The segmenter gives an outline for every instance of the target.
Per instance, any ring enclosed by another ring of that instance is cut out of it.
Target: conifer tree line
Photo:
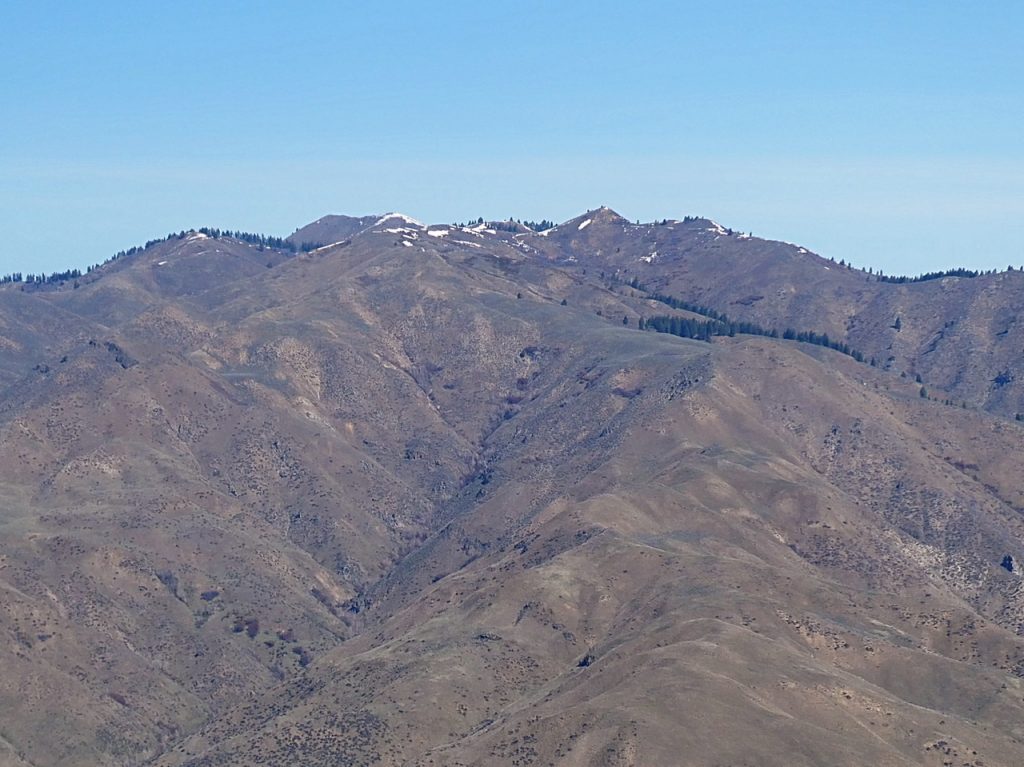
[[[868,360],[862,353],[843,342],[832,340],[825,334],[788,328],[780,335],[777,330],[765,328],[756,323],[732,321],[724,314],[705,306],[688,302],[667,294],[659,293],[649,290],[635,277],[626,282],[614,276],[609,279],[609,287],[625,285],[644,292],[652,299],[678,309],[705,316],[708,320],[699,320],[669,315],[662,315],[638,319],[640,329],[671,334],[682,337],[709,342],[715,336],[755,335],[777,338],[827,347],[877,368],[877,360],[873,357]],[[953,407],[958,406],[956,402],[949,398],[940,399],[933,397],[924,385],[920,374],[915,374],[914,379],[920,385],[918,397]],[[1014,420],[1024,423],[1024,413],[1015,413]],[[958,407],[966,409],[969,405],[963,400]],[[997,382],[1009,374],[1004,373],[996,377]],[[628,324],[628,317],[624,317],[624,324]]]
[[[524,226],[535,231],[543,231],[546,229],[552,229],[558,225],[554,221],[550,221],[546,218],[540,221],[532,221],[509,217],[504,221],[484,221],[483,216],[479,216],[475,221],[471,220],[466,223],[455,222],[451,225],[460,227],[477,226],[484,224],[496,231],[518,231],[520,226]]]
[[[540,221],[535,221],[525,220],[520,222],[524,226],[536,232],[544,231],[556,227],[556,222],[544,219]]]
[[[962,267],[951,268],[943,271],[932,271],[915,276],[901,275],[886,275],[880,269],[877,273],[872,267],[861,269],[843,260],[839,260],[838,265],[849,270],[858,270],[866,273],[868,277],[880,282],[898,284],[904,284],[917,283],[946,278],[972,278],[995,275],[1004,273],[997,269],[981,270],[972,270]],[[1024,271],[1024,267],[1015,267],[1011,264],[1006,267],[1005,273]],[[829,261],[835,265],[834,258]]]
[[[901,276],[885,275],[880,272],[876,275],[879,282],[901,284],[923,282],[948,277],[973,278],[987,274],[995,274],[995,270],[988,272],[975,271],[960,267],[941,271],[930,272],[915,276]],[[1012,265],[1007,271],[1013,271]]]
[[[175,239],[180,240],[198,232],[214,239],[227,238],[258,246],[261,250],[267,248],[283,251],[288,253],[307,252],[323,247],[324,243],[314,242],[303,242],[297,245],[292,241],[279,237],[241,231],[223,230],[215,228],[203,227],[197,230],[192,230],[170,233],[164,237],[149,240],[144,244],[119,251],[102,263],[87,267],[85,275],[104,265],[120,259],[138,254],[156,245]],[[78,269],[70,269],[59,272],[35,274],[18,272],[0,276],[0,285],[14,283],[33,285],[59,284],[82,277],[84,273]]]
[[[269,248],[286,251],[291,253],[302,252],[308,252],[324,246],[328,243],[312,241],[303,241],[297,245],[286,238],[242,231],[222,230],[203,227],[196,231],[216,239],[221,238],[227,238],[257,245],[262,249]]]
[[[240,231],[222,230],[204,227],[196,231],[216,239],[223,237],[234,239],[264,248],[268,247],[281,250],[285,250],[293,253],[300,249],[294,243],[283,238],[279,237]],[[309,243],[307,250],[311,250],[320,245]]]
[[[647,293],[648,297],[673,308],[694,313],[709,319],[699,320],[669,315],[662,315],[640,319],[640,328],[709,342],[713,336],[752,335],[779,338],[780,334],[776,329],[765,327],[753,322],[731,320],[728,316],[709,307],[689,302],[670,295],[649,290],[635,277],[624,284]],[[788,328],[781,334],[781,338],[830,348],[861,362],[865,361],[864,355],[843,342],[831,339],[825,334]],[[870,365],[877,364],[872,358]]]
[[[539,221],[535,221],[510,218],[504,221],[485,222],[484,217],[479,217],[475,221],[471,221],[465,224],[461,223],[455,223],[454,226],[461,227],[467,227],[484,225],[485,223],[496,231],[516,232],[519,231],[519,227],[525,227],[534,231],[539,232],[556,227],[556,222],[545,219]]]
[[[653,330],[657,332],[668,333],[682,337],[708,341],[714,336],[727,336],[732,337],[738,334],[767,336],[777,338],[779,334],[774,330],[768,330],[754,323],[713,320],[699,320],[668,315],[661,315],[643,319],[641,329]]]
[[[25,274],[18,272],[6,275],[0,277],[0,284],[16,283],[33,284],[39,285],[48,284],[54,284],[78,278],[82,276],[82,272],[78,269],[72,269],[60,272],[56,272],[49,274],[42,273],[38,274]]]

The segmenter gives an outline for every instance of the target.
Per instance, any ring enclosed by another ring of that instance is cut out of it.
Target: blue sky
[[[0,271],[49,271],[101,261],[116,251],[171,231],[207,225],[284,235],[325,213],[363,214],[399,210],[429,221],[514,217],[563,220],[605,203],[633,220],[704,214],[736,229],[807,245],[816,252],[894,273],[966,265],[981,269],[1024,263],[1024,3],[758,3],[578,2],[468,3],[57,2],[9,0],[0,6],[0,227]]]

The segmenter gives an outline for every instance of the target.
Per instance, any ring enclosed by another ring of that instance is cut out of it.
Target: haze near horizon
[[[1007,2],[972,10],[970,19],[953,3],[832,7],[797,2],[766,8],[748,2],[715,7],[643,2],[626,13],[609,3],[519,4],[515,13],[456,2],[441,11],[395,2],[384,11],[311,3],[299,10],[229,3],[212,10],[196,3],[126,10],[97,1],[66,8],[54,4],[15,2],[0,10],[0,25],[8,32],[0,94],[7,108],[0,151],[0,221],[7,233],[0,273],[50,271],[100,262],[119,250],[171,232],[205,225],[282,235],[327,213],[365,214],[401,210],[426,221],[519,218],[564,220],[605,203],[632,220],[704,215],[738,230],[801,244],[828,257],[897,274],[961,266],[983,270],[1022,264],[1024,156],[1018,137],[1024,102],[1014,78],[1024,60],[1017,41],[1024,12]]]

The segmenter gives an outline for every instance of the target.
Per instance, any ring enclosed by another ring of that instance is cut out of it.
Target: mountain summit
[[[380,216],[370,216],[354,217],[342,215],[328,215],[298,229],[287,239],[298,246],[304,243],[314,243],[322,245],[339,242],[344,240],[376,223],[380,220]]]
[[[559,225],[558,229],[581,231],[591,226],[629,225],[630,222],[610,208],[602,207],[584,214]]]

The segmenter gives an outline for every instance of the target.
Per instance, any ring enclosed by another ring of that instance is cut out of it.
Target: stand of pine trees
[[[943,271],[929,272],[914,277],[906,276],[896,276],[884,275],[880,273],[877,276],[878,281],[899,284],[914,283],[949,277],[972,278],[981,276],[983,272],[971,270],[964,268],[954,268]]]
[[[641,320],[641,328],[709,342],[713,336],[755,335],[776,338],[781,337],[776,329],[762,327],[758,323],[732,320],[725,314],[706,306],[685,301],[676,297],[646,289],[636,277],[623,284],[647,293],[648,297],[673,308],[694,313],[709,319],[699,320],[667,315],[657,316]],[[830,339],[827,334],[821,334],[811,331],[798,331],[788,327],[781,335],[783,339],[827,347],[861,362],[865,361],[864,355],[843,342]],[[612,283],[624,283],[613,278]]]
[[[82,272],[77,269],[64,270],[65,271],[48,274],[43,273],[39,274],[23,274],[18,272],[0,277],[0,284],[18,283],[22,283],[30,285],[36,285],[55,284],[78,278],[82,276]]]
[[[87,267],[86,274],[90,273],[104,265],[120,259],[138,254],[156,245],[175,239],[181,240],[197,232],[212,238],[228,238],[255,245],[261,249],[270,248],[288,253],[307,252],[323,247],[324,243],[314,242],[303,242],[298,245],[284,238],[254,233],[204,227],[197,230],[173,232],[162,238],[151,239],[144,244],[119,251],[102,263]],[[14,283],[35,286],[59,284],[82,277],[83,273],[78,269],[71,269],[47,274],[26,274],[18,272],[0,276],[0,285]]]

